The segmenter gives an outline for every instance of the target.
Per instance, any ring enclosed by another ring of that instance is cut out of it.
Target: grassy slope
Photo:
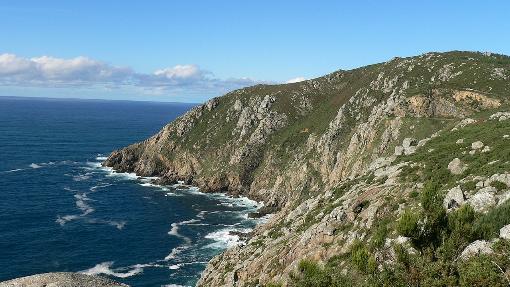
[[[340,256],[332,257],[324,266],[311,261],[302,261],[297,271],[293,276],[293,286],[508,286],[507,278],[510,271],[510,241],[501,240],[493,246],[495,253],[491,255],[476,256],[467,261],[457,260],[460,254],[468,244],[476,240],[490,240],[498,237],[500,228],[510,223],[510,202],[506,202],[485,213],[477,213],[467,205],[454,212],[445,213],[441,203],[447,189],[476,176],[489,177],[494,174],[510,172],[510,138],[502,137],[510,134],[510,126],[509,121],[488,120],[488,112],[483,112],[473,116],[478,122],[452,132],[449,126],[414,154],[399,157],[396,162],[409,162],[414,168],[404,168],[400,176],[402,185],[414,188],[404,200],[394,198],[390,200],[398,205],[403,203],[408,209],[400,216],[396,216],[395,209],[378,215],[378,221],[364,241],[359,241],[353,245],[348,253]],[[375,255],[383,246],[386,238],[402,235],[411,238],[411,245],[417,252],[413,254],[404,248],[396,248],[396,261],[389,266],[377,261]],[[461,175],[452,175],[447,168],[449,162],[457,156],[469,166]],[[480,140],[490,146],[492,151],[471,155],[467,151],[471,150],[471,143]],[[312,211],[310,217],[327,208],[328,204],[323,204],[320,210]],[[415,182],[425,182],[424,188],[416,188]],[[501,183],[498,188],[507,191],[509,187]],[[338,270],[344,269],[348,266],[348,273],[339,273]],[[463,144],[456,143],[458,139],[464,139]],[[473,188],[468,185],[462,185],[463,189]],[[356,181],[368,180],[366,176]]]

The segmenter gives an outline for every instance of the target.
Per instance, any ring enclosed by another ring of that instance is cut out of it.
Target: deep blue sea
[[[145,178],[138,178],[131,174],[120,174],[101,167],[100,162],[113,150],[144,139],[154,134],[167,123],[191,108],[191,104],[110,101],[0,98],[0,281],[43,272],[72,271],[104,275],[133,286],[194,286],[207,261],[227,247],[237,243],[237,237],[230,234],[231,230],[248,230],[257,223],[246,217],[247,213],[256,209],[256,203],[245,199],[233,199],[221,194],[205,196],[189,185],[154,186]]]

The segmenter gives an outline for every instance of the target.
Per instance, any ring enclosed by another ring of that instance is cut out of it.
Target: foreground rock
[[[106,278],[78,273],[68,272],[58,272],[54,273],[47,273],[34,275],[10,280],[2,282],[0,282],[0,287],[129,287],[129,286]]]

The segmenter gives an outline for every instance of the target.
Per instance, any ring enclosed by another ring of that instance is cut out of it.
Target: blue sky
[[[128,1],[38,1],[8,0],[0,2],[0,96],[39,96],[194,102],[200,102],[233,89],[261,82],[282,83],[295,78],[312,78],[340,69],[347,69],[387,60],[395,56],[409,56],[431,51],[464,50],[489,51],[510,55],[509,19],[510,1],[267,1]]]

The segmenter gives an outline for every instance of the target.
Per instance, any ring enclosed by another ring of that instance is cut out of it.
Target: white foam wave
[[[159,179],[159,177],[141,177],[140,180],[144,182],[149,182]]]
[[[146,187],[159,187],[161,186],[152,183],[146,182],[145,183],[141,183],[140,185]]]
[[[107,177],[115,177],[127,180],[135,180],[141,177],[139,176],[134,173],[120,172],[116,172],[112,170],[109,170],[105,168],[105,170],[108,170],[109,172],[107,175]]]
[[[85,164],[89,167],[82,167],[87,170],[92,170],[101,169],[107,171],[112,171],[114,170],[108,167],[102,167],[101,162],[88,162]]]
[[[232,247],[238,245],[242,243],[238,235],[234,234],[231,234],[232,231],[243,232],[243,233],[251,231],[251,229],[245,228],[246,229],[226,228],[228,229],[217,230],[219,231],[211,232],[204,237],[212,240],[216,242],[207,245],[203,248],[219,249],[223,249]]]
[[[89,199],[85,193],[81,194],[76,194],[73,196],[77,199],[75,203],[78,208],[83,212],[81,216],[84,216],[89,214],[95,211],[96,210],[86,203],[86,201],[91,201],[91,199]]]
[[[81,216],[77,215],[67,215],[63,216],[57,216],[56,222],[63,226],[68,222],[79,218]]]
[[[168,233],[168,234],[182,239],[187,243],[185,244],[189,244],[191,243],[191,239],[179,233],[179,230],[180,226],[195,223],[200,221],[196,219],[190,219],[192,220],[180,221],[182,222],[172,223],[171,225],[171,229]]]
[[[102,184],[94,186],[88,189],[93,192],[97,190],[97,189],[104,188],[110,186],[112,186],[112,184]]]
[[[114,262],[112,261],[100,263],[89,269],[81,271],[79,272],[88,275],[97,275],[101,274],[108,275],[120,278],[125,278],[133,276],[142,273],[144,268],[152,266],[151,264],[139,264],[127,267],[116,268],[112,268]]]
[[[19,169],[15,169],[4,171],[0,172],[2,173],[11,173],[24,170],[26,169],[22,169],[18,168]]]
[[[73,181],[84,181],[90,179],[91,176],[89,175],[92,173],[87,173],[85,174],[74,175],[73,177]]]
[[[120,221],[108,220],[96,219],[92,218],[94,219],[88,219],[87,221],[88,223],[99,224],[105,224],[113,226],[120,230],[122,230],[125,226],[128,223],[125,221]]]
[[[189,246],[180,246],[172,249],[171,253],[164,258],[165,261],[168,261],[176,258],[180,253],[189,248]]]
[[[197,218],[204,219],[205,219],[205,213],[206,215],[207,211],[201,211],[197,214]]]
[[[181,269],[179,268],[183,265],[181,264],[173,264],[175,265],[170,265],[169,268],[170,270],[174,270]]]
[[[62,226],[64,226],[67,222],[78,219],[87,215],[95,211],[95,209],[90,206],[87,202],[90,201],[95,201],[89,198],[88,198],[86,193],[76,193],[74,196],[75,200],[76,198],[75,205],[83,212],[80,214],[65,215],[63,216],[57,215],[57,219],[54,221],[56,222]],[[74,190],[68,187],[63,188],[68,191],[75,192],[78,190]]]
[[[125,221],[108,221],[107,223],[110,225],[115,226],[117,229],[122,230],[125,226],[127,222]]]
[[[99,161],[104,161],[108,159],[108,157],[104,156],[97,156],[95,159]]]
[[[34,163],[32,163],[28,166],[34,169],[37,169],[43,167],[41,165]]]

